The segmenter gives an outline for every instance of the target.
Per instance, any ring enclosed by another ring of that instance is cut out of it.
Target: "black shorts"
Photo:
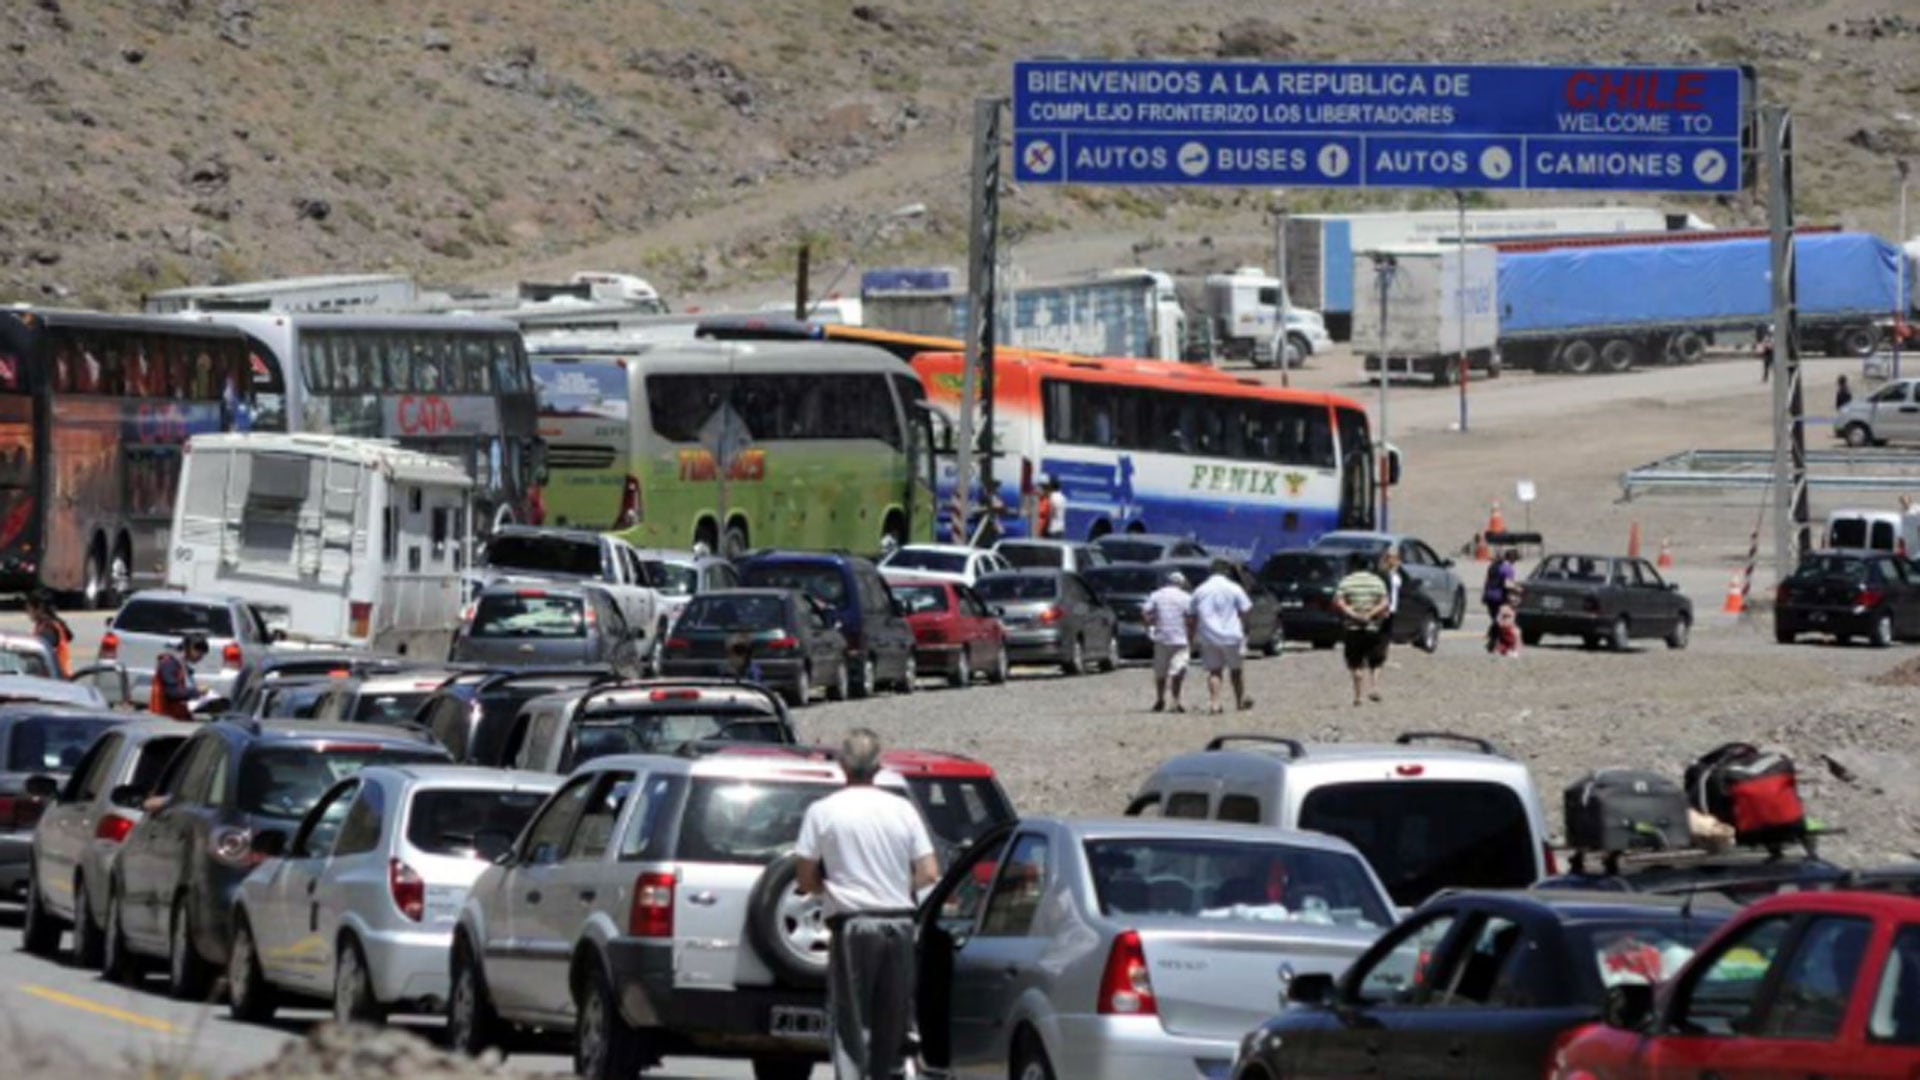
[[[1345,663],[1350,670],[1377,669],[1384,665],[1388,657],[1389,639],[1383,627],[1350,627],[1345,631],[1344,646]]]

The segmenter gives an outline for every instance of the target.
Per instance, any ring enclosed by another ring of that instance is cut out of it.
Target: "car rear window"
[[[938,586],[896,584],[890,587],[894,595],[909,614],[937,613],[949,610],[948,592],[945,588]]]
[[[1110,561],[1128,563],[1150,563],[1161,559],[1166,553],[1165,544],[1155,541],[1107,540],[1099,544],[1099,549]]]
[[[930,830],[938,840],[955,847],[964,847],[993,827],[1012,820],[1013,812],[997,785],[986,777],[954,778],[916,776],[907,778],[906,783]]]
[[[800,590],[834,608],[844,607],[847,596],[847,582],[841,570],[835,566],[782,563],[748,564],[741,573],[742,585],[766,588],[788,588]]]
[[[696,592],[698,585],[698,570],[692,565],[654,560],[643,560],[643,564],[659,592],[664,595],[689,596]]]
[[[52,673],[43,655],[37,652],[20,652],[0,650],[0,674],[13,675],[22,675],[46,678],[51,677]]]
[[[1322,555],[1294,554],[1279,554],[1269,559],[1262,570],[1261,577],[1269,582],[1335,585],[1345,571],[1338,559]]]
[[[1337,552],[1360,552],[1370,554],[1378,554],[1387,547],[1387,541],[1382,538],[1350,536],[1342,536],[1329,534],[1321,538],[1312,545],[1318,549]]]
[[[1796,581],[1832,580],[1860,584],[1867,580],[1869,564],[1865,559],[1837,556],[1812,556],[1803,560],[1790,578]]]
[[[1567,928],[1576,956],[1591,956],[1601,986],[1608,988],[1625,984],[1658,985],[1674,977],[1705,939],[1724,921],[1725,914],[1710,908],[1701,908],[1687,918],[1670,917],[1656,921],[1653,913],[1632,922],[1578,924]]]
[[[431,789],[414,792],[406,832],[408,843],[421,851],[439,855],[478,857],[480,850],[504,850],[511,845],[535,810],[544,802],[547,793],[460,789]],[[492,843],[482,845],[481,837],[491,837]]]
[[[182,636],[188,633],[196,633],[215,638],[232,638],[234,629],[231,614],[228,608],[161,600],[136,600],[128,603],[112,620],[112,629],[124,633]]]
[[[1001,544],[994,549],[1011,565],[1018,568],[1057,569],[1064,566],[1062,549],[1049,545],[1025,544]]]
[[[963,573],[966,567],[967,556],[957,553],[907,549],[902,549],[889,556],[881,565],[893,570],[914,569],[950,573]]]
[[[1135,565],[1092,568],[1084,574],[1089,583],[1103,592],[1129,594],[1148,594],[1159,588],[1165,577],[1165,571]]]
[[[127,784],[144,792],[153,790],[162,771],[175,753],[186,740],[185,736],[154,737],[140,747],[132,774]]]
[[[692,784],[682,816],[676,858],[683,861],[752,864],[766,864],[796,844],[805,812],[814,802],[841,789],[839,784],[759,781],[698,777]]]
[[[312,719],[323,701],[335,689],[329,682],[306,683],[271,689],[264,694],[260,714],[264,718]]]
[[[975,585],[975,591],[984,601],[1032,600],[1046,600],[1055,598],[1058,594],[1058,579],[1050,575],[994,575],[982,579]]]
[[[497,569],[520,570],[584,577],[598,577],[601,572],[601,552],[597,542],[558,537],[508,535],[494,538],[487,546],[486,565]]]
[[[60,717],[32,717],[16,721],[12,726],[7,749],[8,771],[28,773],[54,773],[71,772],[97,737],[117,724],[116,720],[100,718]]]
[[[676,625],[681,628],[693,630],[756,630],[782,627],[786,620],[786,603],[779,596],[763,595],[738,596],[709,595],[695,598],[686,608]]]
[[[1392,915],[1360,860],[1347,853],[1265,842],[1153,837],[1088,841],[1085,848],[1101,910],[1109,916],[1151,915],[1254,922],[1295,922],[1381,930],[1392,924]]]
[[[644,710],[622,715],[597,714],[575,731],[574,767],[595,758],[627,753],[670,753],[689,743],[705,740],[727,742],[769,743],[792,743],[792,738],[777,717],[747,706],[719,706],[703,709],[673,710]]]
[[[395,725],[411,722],[432,692],[428,691],[387,693],[363,693],[356,702],[351,721],[357,723]]]
[[[1490,782],[1423,780],[1337,783],[1311,789],[1302,804],[1297,827],[1336,835],[1354,844],[1368,860],[1398,906],[1414,906],[1441,888],[1518,888],[1530,884],[1538,877],[1533,835],[1522,799],[1509,786]]]
[[[446,762],[447,756],[437,748],[421,747],[377,746],[325,742],[255,747],[245,752],[239,772],[238,808],[248,813],[289,820],[301,818],[330,786],[372,765],[396,762]]]
[[[575,638],[585,636],[586,630],[583,600],[579,596],[532,593],[496,594],[481,597],[474,615],[468,636],[480,638]]]

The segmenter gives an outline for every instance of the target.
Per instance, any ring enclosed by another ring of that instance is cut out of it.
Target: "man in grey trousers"
[[[881,742],[873,730],[861,728],[850,731],[841,744],[840,759],[848,787],[810,806],[796,846],[798,886],[804,895],[822,894],[832,936],[828,984],[834,1069],[837,1080],[887,1080],[900,1075],[915,995],[913,921],[916,892],[937,882],[938,866],[929,833],[911,801],[873,786],[880,767]]]

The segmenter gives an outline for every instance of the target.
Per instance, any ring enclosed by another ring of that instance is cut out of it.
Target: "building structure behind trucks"
[[[1143,268],[1126,268],[1101,272],[1082,279],[1049,283],[1023,283],[1003,291],[998,338],[1001,345],[1090,356],[1181,360],[1186,331],[1186,316],[1170,274]],[[906,333],[965,339],[969,306],[965,291],[946,268],[929,268],[930,272],[915,275],[909,268],[894,268],[883,275],[871,273],[863,278],[862,301],[863,326]]]
[[[471,564],[470,477],[457,463],[380,440],[333,436],[273,434],[197,436],[190,442],[176,501],[167,584],[189,592],[240,597],[260,609],[293,640],[358,647],[413,657],[444,658],[460,613],[462,572]]]
[[[1435,385],[1453,385],[1461,376],[1461,357],[1467,355],[1470,378],[1497,378],[1502,366],[1497,340],[1497,253],[1485,245],[1407,245],[1354,254],[1355,295],[1369,298],[1355,310],[1353,348],[1362,351],[1365,371],[1380,372],[1385,357],[1388,378],[1401,374],[1418,374],[1431,378]],[[1392,270],[1387,278],[1386,331],[1382,336],[1378,260],[1391,260]]]

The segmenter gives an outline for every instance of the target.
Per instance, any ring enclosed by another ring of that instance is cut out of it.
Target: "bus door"
[[[1365,415],[1355,410],[1341,408],[1335,410],[1341,462],[1341,478],[1338,529],[1365,530],[1373,528],[1375,519],[1376,466]]]
[[[910,404],[908,433],[910,481],[907,502],[907,538],[911,541],[932,539],[935,531],[939,464],[936,458],[935,424],[945,422],[930,405],[921,400]]]

